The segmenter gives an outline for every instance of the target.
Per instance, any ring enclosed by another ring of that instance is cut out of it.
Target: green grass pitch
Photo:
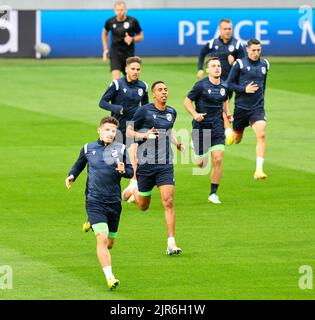
[[[0,299],[314,299],[315,291],[299,289],[299,267],[305,264],[315,268],[315,221],[314,217],[315,147],[315,59],[270,59],[271,67],[267,82],[266,109],[268,122],[265,170],[269,177],[268,181],[258,182],[253,180],[255,165],[255,138],[250,128],[246,130],[243,142],[226,148],[219,194],[223,203],[220,207],[207,204],[209,188],[209,176],[192,176],[192,164],[176,165],[175,203],[177,215],[177,240],[184,253],[179,257],[165,256],[166,236],[163,211],[159,198],[158,189],[154,190],[151,206],[147,212],[140,212],[135,206],[124,203],[118,238],[112,253],[113,271],[122,284],[116,292],[109,292],[96,258],[95,241],[93,233],[83,234],[81,228],[86,216],[84,205],[84,192],[86,173],[82,174],[71,190],[66,190],[64,181],[83,144],[97,138],[96,128],[99,119],[107,113],[98,108],[98,101],[110,82],[109,68],[98,59],[53,60],[0,60],[0,266],[9,265],[13,270],[13,290],[0,290]],[[175,107],[178,113],[176,129],[191,127],[191,119],[183,109],[183,99],[196,80],[196,58],[145,58],[141,78],[150,84],[156,80],[165,80],[169,88],[169,104]]]

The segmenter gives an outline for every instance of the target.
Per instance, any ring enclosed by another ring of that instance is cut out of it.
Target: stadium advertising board
[[[0,57],[35,57],[34,46],[36,42],[36,11],[18,11],[12,10],[6,6],[0,6]]]
[[[315,29],[313,17],[314,10],[307,5],[296,9],[235,9],[155,10],[129,10],[128,15],[136,17],[140,22],[144,32],[145,40],[137,45],[137,54],[151,56],[189,56],[198,54],[201,47],[210,39],[218,35],[217,25],[221,19],[226,17],[232,19],[234,26],[234,36],[244,41],[254,37],[258,38],[263,44],[264,55],[284,55],[288,56],[303,55],[315,55]],[[114,15],[112,10],[98,10],[82,11],[42,11],[42,39],[52,46],[52,56],[58,57],[77,56],[100,56],[102,52],[100,36],[105,20]]]

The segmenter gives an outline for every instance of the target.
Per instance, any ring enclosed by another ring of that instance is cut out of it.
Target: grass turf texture
[[[96,127],[99,120],[106,113],[98,108],[98,101],[110,81],[109,68],[96,59],[59,60],[0,60],[0,164],[0,213],[2,221],[0,225],[0,265],[10,265],[13,269],[13,290],[0,290],[0,299],[314,299],[314,291],[298,289],[299,267],[306,264],[315,267],[314,245],[315,241],[314,199],[315,157],[314,137],[315,73],[315,59],[275,59],[270,59],[271,68],[268,80],[266,107],[268,121],[267,136],[268,145],[265,169],[270,178],[264,182],[254,181],[252,177],[255,167],[254,136],[250,129],[246,130],[244,140],[240,145],[227,147],[224,162],[223,176],[219,191],[223,205],[214,206],[207,203],[209,176],[192,176],[192,165],[177,165],[175,203],[177,215],[177,239],[184,252],[180,257],[165,257],[166,239],[163,210],[159,198],[158,189],[154,190],[150,210],[142,214],[135,206],[124,203],[118,238],[112,254],[114,272],[122,284],[116,292],[109,292],[95,255],[95,240],[92,233],[82,234],[81,227],[85,219],[84,202],[85,173],[81,175],[70,191],[65,190],[64,180],[82,145],[97,138]],[[191,127],[191,119],[182,107],[183,99],[196,80],[196,58],[145,58],[141,78],[150,84],[155,80],[165,80],[169,88],[169,103],[178,110],[176,129]]]

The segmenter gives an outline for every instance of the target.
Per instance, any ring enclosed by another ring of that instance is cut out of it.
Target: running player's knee
[[[236,134],[234,136],[234,142],[235,144],[239,144],[240,143],[242,139],[242,135]]]
[[[173,203],[173,197],[170,196],[164,199],[163,200],[163,205],[165,209],[169,209],[173,208],[174,204]]]
[[[138,203],[138,206],[140,210],[145,211],[149,208],[149,203]]]
[[[260,140],[265,140],[265,132],[263,131],[258,133],[257,134],[257,139]]]
[[[222,155],[215,155],[213,158],[213,164],[216,166],[221,166],[222,164],[222,159],[223,159]]]
[[[107,233],[103,232],[105,233],[101,233],[97,235],[97,241],[98,245],[105,246],[103,247],[108,247],[108,242],[109,244],[108,237]]]

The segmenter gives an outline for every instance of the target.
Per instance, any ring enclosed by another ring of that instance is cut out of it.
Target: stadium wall
[[[134,16],[139,20],[144,31],[145,41],[136,45],[136,54],[144,56],[196,56],[201,48],[209,39],[218,35],[217,25],[221,18],[226,17],[232,19],[234,26],[234,36],[245,42],[250,38],[255,37],[261,40],[263,45],[264,55],[299,56],[315,55],[315,41],[314,10],[309,6],[303,6],[299,8],[275,9],[173,9],[129,10],[128,14]],[[31,29],[35,34],[36,43],[42,41],[48,43],[52,48],[51,57],[90,57],[101,56],[102,50],[100,36],[105,20],[114,15],[112,10],[41,10],[36,13],[36,26]],[[11,11],[18,13],[11,16],[18,20],[5,21],[1,16],[0,21],[0,56],[34,56],[34,52],[28,48],[27,55],[24,47],[15,48],[7,44],[19,43],[23,36],[22,31],[17,29],[19,24],[17,22],[23,11]],[[35,43],[29,42],[32,49]]]

